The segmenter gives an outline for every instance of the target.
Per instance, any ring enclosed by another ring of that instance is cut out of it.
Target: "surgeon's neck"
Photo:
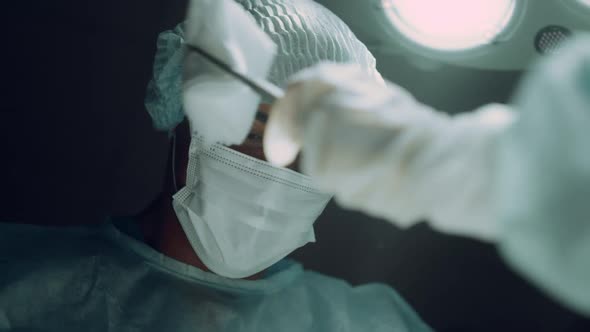
[[[207,272],[211,272],[205,265],[195,252],[190,243],[176,215],[172,205],[172,199],[169,195],[163,194],[141,217],[141,222],[144,235],[146,242],[152,246],[153,248],[167,256],[179,261],[196,267]],[[260,273],[243,279],[252,280],[256,280],[260,278]]]
[[[162,202],[164,206],[162,217],[160,221],[160,226],[155,239],[154,244],[156,249],[166,255],[175,259],[203,270],[209,272],[209,270],[204,264],[195,252],[189,242],[175,214],[170,199],[168,203]]]

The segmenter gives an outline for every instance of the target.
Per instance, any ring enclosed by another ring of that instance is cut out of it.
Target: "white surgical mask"
[[[177,216],[193,248],[206,266],[215,273],[230,278],[243,278],[256,274],[277,262],[296,249],[315,240],[313,224],[332,196],[317,189],[309,177],[287,169],[275,167],[265,162],[220,145],[206,146],[199,137],[193,137],[190,147],[186,186],[173,196],[173,205]]]

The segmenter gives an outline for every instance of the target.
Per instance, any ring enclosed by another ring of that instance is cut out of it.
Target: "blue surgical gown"
[[[124,231],[112,221],[95,227],[56,228],[0,223],[0,330],[69,331],[155,331],[159,332],[232,331],[278,332],[283,331],[430,331],[430,329],[394,290],[385,285],[373,284],[353,287],[344,281],[305,270],[295,262],[284,260],[267,271],[262,279],[256,281],[227,279],[182,263],[163,255]]]

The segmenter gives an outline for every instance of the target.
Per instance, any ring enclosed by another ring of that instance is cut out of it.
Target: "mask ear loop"
[[[172,180],[175,193],[179,191],[178,189],[176,177],[176,134],[174,130],[171,134],[172,142],[171,152],[172,164],[171,166],[172,170]]]

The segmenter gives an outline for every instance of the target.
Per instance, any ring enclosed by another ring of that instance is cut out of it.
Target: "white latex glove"
[[[496,160],[496,138],[512,121],[513,115],[505,106],[491,105],[473,113],[451,117],[433,110],[415,101],[410,94],[398,86],[374,82],[354,65],[322,64],[301,73],[295,77],[285,97],[274,104],[266,130],[264,145],[266,157],[272,162],[284,165],[293,160],[297,152],[301,147],[301,167],[303,172],[315,178],[323,189],[333,193],[340,204],[390,221],[399,226],[408,226],[427,219],[433,228],[446,232],[491,240],[497,236],[497,225],[490,216],[494,164]]]
[[[184,67],[183,97],[185,113],[190,122],[192,131],[201,136],[206,144],[221,143],[226,145],[241,144],[249,133],[261,98],[253,90],[213,65],[196,53],[188,52]],[[233,0],[191,0],[187,16],[186,33],[186,42],[205,50],[237,71],[256,78],[266,77],[272,65],[277,47],[261,29],[254,18]]]

